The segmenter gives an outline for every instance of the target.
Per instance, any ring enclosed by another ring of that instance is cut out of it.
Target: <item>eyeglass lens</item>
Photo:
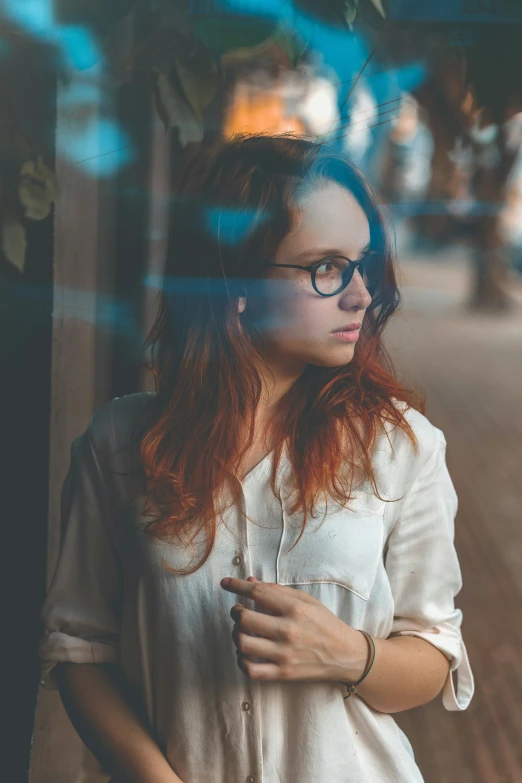
[[[315,271],[315,285],[319,293],[326,295],[333,294],[349,283],[354,272],[355,266],[346,259],[341,257],[332,257],[324,261]]]

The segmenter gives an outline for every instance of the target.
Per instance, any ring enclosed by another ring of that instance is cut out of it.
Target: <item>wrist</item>
[[[350,684],[358,682],[363,676],[366,670],[369,659],[369,644],[365,635],[360,631],[347,625],[347,630],[344,635],[343,644],[342,665],[339,674],[335,679],[341,682]]]

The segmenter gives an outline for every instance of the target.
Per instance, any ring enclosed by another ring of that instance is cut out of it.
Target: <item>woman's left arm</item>
[[[374,637],[376,656],[370,672],[357,688],[357,695],[374,709],[381,712],[394,713],[414,708],[432,701],[441,691],[448,676],[450,665],[448,658],[437,648],[422,639],[411,637],[398,637],[383,639]],[[365,670],[368,658],[368,643],[363,634],[359,633],[360,638],[358,666],[347,668],[345,676],[342,681],[353,682],[360,678]],[[355,649],[355,639],[352,643],[352,649]]]
[[[385,546],[384,561],[394,602],[394,618],[388,639],[375,639],[376,653],[374,666],[358,688],[359,695],[379,711],[398,712],[429,702],[443,690],[443,706],[450,711],[465,710],[474,694],[474,681],[461,631],[462,611],[455,607],[454,599],[462,588],[462,576],[454,542],[454,522],[458,504],[456,494],[446,466],[446,442],[442,432],[438,431],[435,447],[397,508],[393,525]],[[458,689],[454,686],[452,674],[458,670]]]

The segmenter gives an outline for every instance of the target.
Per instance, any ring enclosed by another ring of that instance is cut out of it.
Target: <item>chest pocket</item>
[[[367,601],[370,596],[383,552],[385,502],[381,501],[369,492],[360,492],[350,504],[350,510],[334,503],[328,503],[328,514],[324,505],[317,508],[314,519],[308,517],[305,530],[297,544],[291,549],[297,540],[301,531],[303,518],[302,514],[284,517],[284,528],[277,563],[277,582],[282,585],[292,585],[322,583],[333,583],[341,586]]]

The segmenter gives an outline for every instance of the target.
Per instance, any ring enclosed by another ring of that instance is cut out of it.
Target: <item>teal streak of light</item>
[[[267,219],[267,214],[259,214],[258,211],[251,209],[236,209],[221,207],[212,207],[207,209],[205,213],[207,230],[217,239],[221,242],[231,245],[238,244],[246,239],[246,237],[258,229],[259,225]]]
[[[55,25],[53,5],[53,0],[3,0],[2,5],[2,11],[5,17],[29,33],[38,38],[49,39]]]
[[[62,56],[66,64],[71,67],[78,70],[85,70],[91,67],[98,62],[103,59],[102,52],[94,37],[86,27],[78,25],[63,25],[57,27],[55,31],[55,39],[61,50]]]
[[[69,130],[63,129],[60,135],[60,155],[81,168],[85,173],[94,177],[109,177],[129,163],[133,157],[133,150],[129,139],[116,122],[109,119],[99,118],[94,115],[83,122],[81,126],[73,127]]]

